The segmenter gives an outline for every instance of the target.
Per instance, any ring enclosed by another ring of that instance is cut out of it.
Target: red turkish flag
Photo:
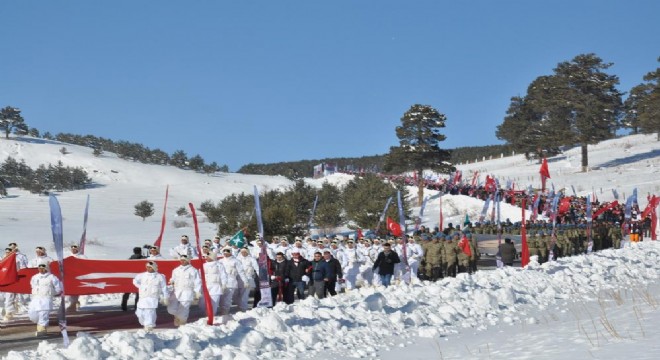
[[[394,236],[398,237],[402,235],[401,225],[395,222],[389,217],[387,217],[387,228],[390,233]]]
[[[5,286],[14,283],[18,281],[18,275],[16,263],[16,253],[12,252],[11,254],[0,261],[0,286]]]
[[[458,245],[466,255],[470,256],[472,255],[470,247],[469,240],[465,236],[459,241]]]
[[[359,227],[357,230],[357,238],[356,240],[362,239],[363,238],[363,234],[361,229]]]
[[[521,239],[522,243],[521,260],[521,266],[524,267],[529,264],[530,258],[529,247],[528,247],[526,231],[526,223],[525,214],[526,202],[526,198],[523,198],[521,208],[522,208],[522,212]]]
[[[138,274],[146,271],[145,263],[152,260],[145,259],[137,260],[104,260],[82,259],[71,256],[64,259],[65,277],[63,282],[65,295],[81,295],[136,292],[137,288],[132,283],[133,278]],[[26,268],[18,271],[18,281],[14,283],[0,288],[0,291],[27,294],[31,293],[30,280],[37,272],[37,268]],[[170,279],[172,271],[181,263],[176,260],[156,260],[158,267],[158,272],[165,275],[166,279]],[[59,277],[59,267],[57,261],[52,261],[50,265],[50,272]],[[199,270],[202,263],[199,259],[192,259],[191,265]]]
[[[558,211],[560,215],[565,213],[569,211],[570,209],[571,204],[571,200],[569,197],[565,197],[560,200],[559,208]]]
[[[541,166],[539,172],[541,176],[542,184],[542,191],[546,191],[545,190],[546,179],[550,178],[548,163],[546,158],[543,158]]]

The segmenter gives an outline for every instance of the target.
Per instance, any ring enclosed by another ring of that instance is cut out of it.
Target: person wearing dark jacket
[[[271,262],[271,293],[273,301],[274,306],[276,302],[284,300],[284,295],[289,284],[289,264],[282,252],[277,252],[275,260]]]
[[[500,251],[502,261],[505,266],[513,266],[513,262],[516,257],[517,253],[515,247],[510,238],[505,238],[505,243],[501,244],[499,249]]]
[[[383,243],[383,251],[381,251],[376,259],[372,268],[374,271],[378,267],[378,273],[381,279],[381,283],[386,287],[390,285],[392,277],[394,273],[394,268],[395,264],[400,263],[400,259],[397,253],[391,250],[391,244],[387,243]]]
[[[129,257],[130,260],[137,259],[145,259],[146,257],[142,255],[142,248],[138,247],[134,247],[133,249],[133,253],[134,254]],[[130,296],[131,293],[124,293],[122,297],[122,300],[121,307],[123,311],[127,311],[128,309],[128,300]],[[135,307],[137,310],[137,305],[139,298],[139,293],[135,293]]]
[[[294,294],[296,291],[299,300],[305,300],[305,286],[310,280],[309,276],[311,272],[311,263],[302,257],[299,250],[297,248],[292,250],[291,254],[292,258],[289,261],[289,277],[290,281],[285,296],[285,300],[288,305],[294,302]]]
[[[325,298],[325,283],[324,279],[327,277],[328,269],[328,264],[323,258],[321,252],[314,252],[312,263],[311,261],[311,277],[310,294],[315,295],[320,299]]]
[[[329,249],[325,249],[323,254],[323,258],[327,265],[327,273],[324,279],[326,292],[333,296],[337,295],[336,288],[337,279],[343,277],[342,269],[340,263],[337,259],[333,257]]]

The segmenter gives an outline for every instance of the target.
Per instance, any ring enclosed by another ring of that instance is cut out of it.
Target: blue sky
[[[0,105],[20,107],[28,125],[44,132],[66,132],[136,142],[166,151],[184,150],[190,156],[199,154],[206,160],[228,165],[233,172],[245,164],[382,154],[398,143],[394,131],[403,113],[416,103],[431,105],[447,116],[444,148],[498,144],[496,126],[501,124],[511,97],[525,94],[527,86],[538,76],[550,74],[557,64],[584,53],[595,53],[605,61],[614,63],[608,72],[620,76],[622,92],[641,82],[643,75],[659,66],[660,46],[660,1],[485,1],[279,1],[3,1],[0,5],[3,20],[0,29]]]

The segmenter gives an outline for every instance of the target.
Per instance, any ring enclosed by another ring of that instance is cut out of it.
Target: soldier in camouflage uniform
[[[533,256],[539,256],[538,241],[539,239],[540,241],[540,235],[537,231],[537,233],[535,233],[534,237],[530,238],[528,242],[528,247],[530,258]]]
[[[446,265],[445,272],[446,276],[456,277],[458,257],[457,259],[457,245],[453,241],[451,235],[448,235],[444,244],[443,251],[444,259],[444,264]]]
[[[443,277],[442,265],[442,261],[443,245],[440,241],[438,235],[436,234],[431,241],[426,242],[426,247],[424,253],[424,257],[425,267],[424,271],[430,281],[435,281]]]
[[[550,238],[545,231],[542,231],[540,235],[540,239],[537,240],[537,245],[539,256],[539,264],[542,264],[548,261],[548,251],[550,247]]]
[[[621,242],[623,238],[622,232],[619,226],[619,222],[615,222],[613,226],[609,228],[609,235],[612,240],[612,244],[614,249],[620,249],[621,247]]]

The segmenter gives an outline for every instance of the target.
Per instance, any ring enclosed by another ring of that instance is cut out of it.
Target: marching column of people
[[[409,238],[407,242],[400,238],[351,239],[343,237],[311,239],[295,238],[291,244],[286,237],[274,237],[266,247],[267,268],[273,306],[280,302],[288,304],[313,296],[320,299],[365,286],[387,286],[403,281],[436,280],[446,277],[454,277],[459,273],[474,273],[480,253],[473,233],[491,232],[489,224],[473,226],[466,223],[465,230],[451,225],[442,231],[422,229]],[[197,257],[197,249],[188,242],[188,236],[180,237],[180,243],[168,252],[181,262],[173,271],[168,286],[164,275],[158,272],[157,260],[164,260],[158,247],[149,245],[145,272],[137,275],[133,281],[136,288],[136,315],[140,324],[149,332],[155,327],[158,304],[162,302],[174,317],[174,325],[179,326],[187,323],[191,307],[202,295],[200,271],[189,264],[191,259]],[[203,249],[205,278],[211,302],[210,310],[215,314],[230,315],[233,304],[240,311],[248,311],[250,294],[254,293],[256,306],[260,293],[259,274],[262,269],[257,261],[263,250],[260,238],[242,248],[229,244],[221,244],[219,236],[206,242]],[[582,226],[558,226],[554,233],[548,229],[548,223],[541,222],[528,222],[528,242],[530,254],[541,263],[561,257],[612,247],[622,247],[623,236],[618,223],[601,222],[594,224],[591,242],[587,242],[586,228]],[[56,277],[49,273],[48,264],[53,260],[42,246],[35,247],[35,258],[29,261],[19,250],[15,242],[5,248],[5,257],[15,253],[17,270],[35,266],[39,272],[31,279],[32,293],[27,311],[29,318],[37,324],[37,335],[45,335],[48,322],[48,314],[54,308],[52,298],[62,292],[62,285]],[[10,321],[26,302],[22,294],[0,293],[4,321]],[[499,248],[502,262],[507,266],[512,266],[519,253],[508,236]],[[70,295],[67,310],[74,311],[79,307],[78,296]],[[130,259],[144,259],[142,248],[136,247]],[[69,255],[82,258],[77,245],[71,245]],[[122,296],[122,310],[127,311],[130,292]],[[516,231],[515,224],[503,223],[505,229]],[[198,304],[205,310],[205,299]],[[640,232],[633,227],[631,233]]]

